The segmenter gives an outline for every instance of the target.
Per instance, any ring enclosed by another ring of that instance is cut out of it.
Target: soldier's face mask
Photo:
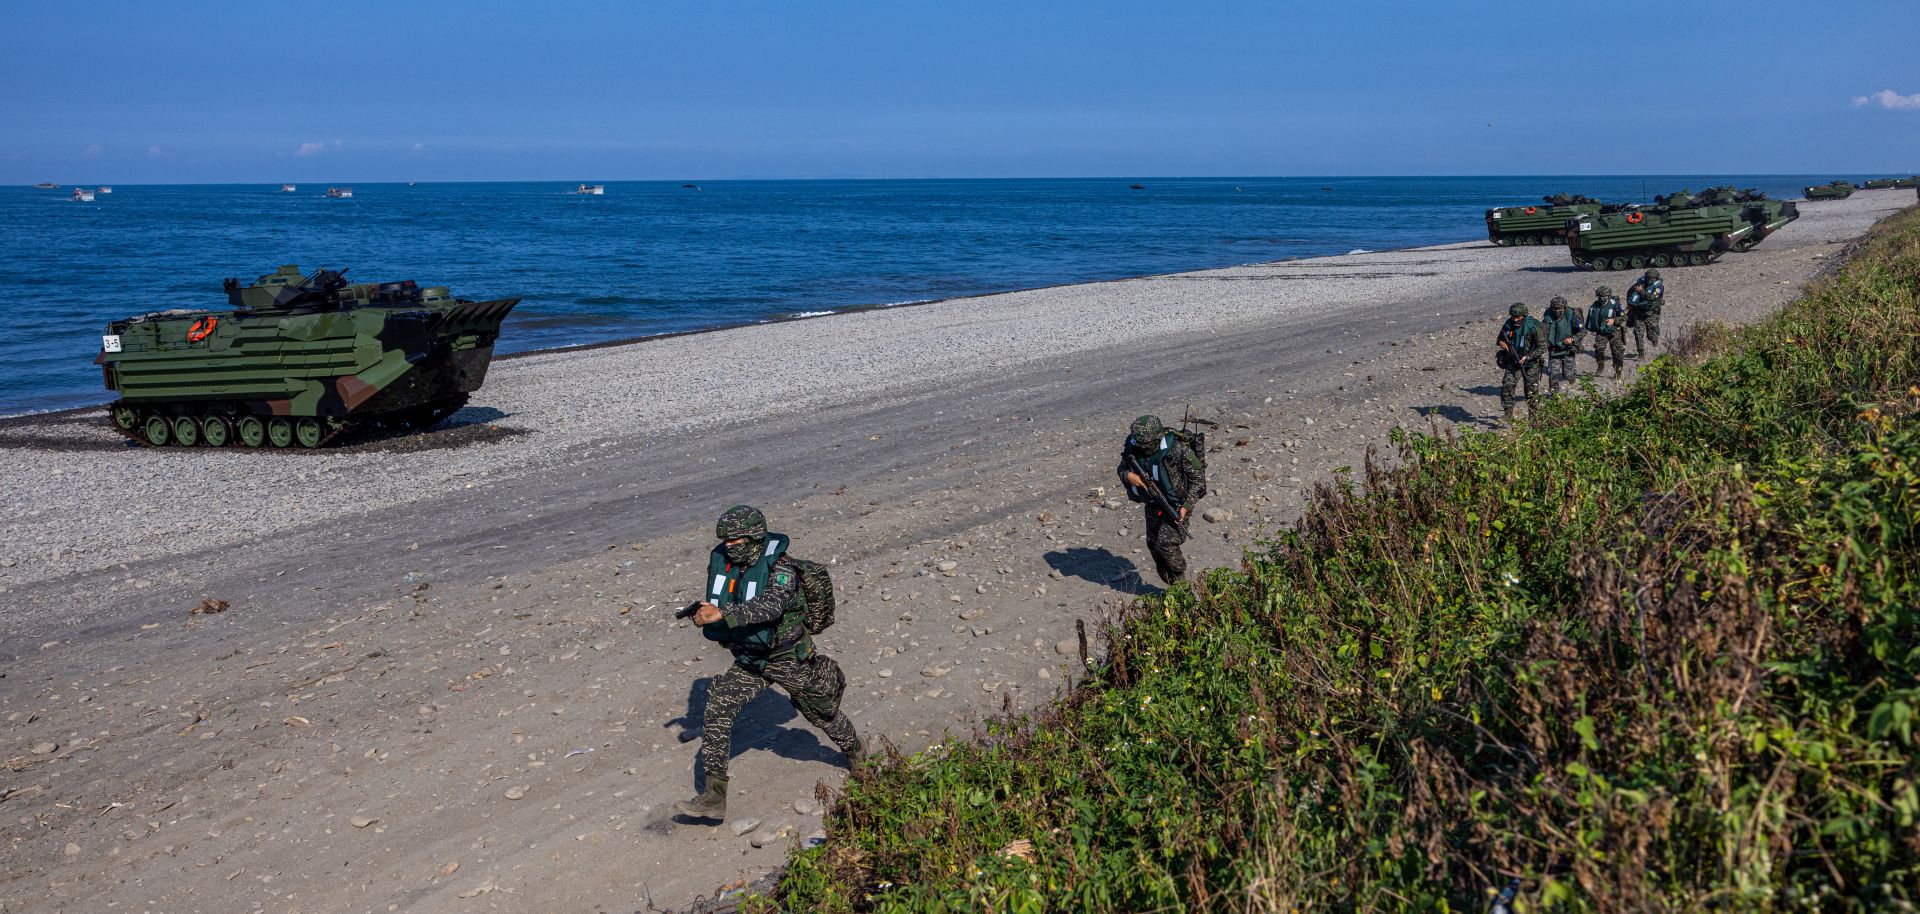
[[[753,564],[763,557],[765,549],[765,537],[747,537],[723,541],[723,549],[729,563],[739,567]]]

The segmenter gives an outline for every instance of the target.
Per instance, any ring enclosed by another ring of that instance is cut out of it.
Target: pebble
[[[365,828],[373,824],[378,821],[377,817],[358,815],[350,818],[350,824],[355,828]]]
[[[76,843],[69,842],[64,846],[64,855],[70,857],[76,856],[82,852],[81,846]]]
[[[805,797],[793,803],[794,812],[804,816],[819,816],[823,811],[821,804],[813,798]]]
[[[752,831],[760,825],[762,820],[757,818],[743,818],[733,820],[728,823],[727,827],[735,837],[743,836]]]
[[[1079,648],[1077,639],[1070,639],[1058,642],[1055,646],[1056,653],[1067,656],[1077,656]]]
[[[58,747],[54,742],[43,742],[37,744],[32,747],[32,754],[49,754],[55,752]]]
[[[951,667],[939,666],[941,667],[930,667],[922,670],[921,675],[927,678],[939,678],[944,676],[951,672]]]
[[[518,800],[524,797],[527,791],[526,787],[522,786],[515,786],[507,789],[504,794],[505,798],[509,800]]]
[[[1215,507],[1208,509],[1202,513],[1202,518],[1211,523],[1221,523],[1230,520],[1233,516],[1231,511],[1221,508]]]
[[[950,595],[950,601],[954,603],[961,603],[962,599],[959,595]]]
[[[752,846],[758,848],[769,846],[783,841],[793,834],[797,829],[789,824],[784,824],[777,829],[765,830],[756,833],[749,839]]]
[[[893,669],[882,669],[878,671],[876,675],[880,678],[884,679],[891,678],[894,673]]]
[[[981,608],[976,608],[964,611],[958,614],[958,617],[963,620],[970,621],[980,618],[986,614],[986,610]]]
[[[1038,678],[1044,680],[1051,680],[1051,672],[1047,669],[1043,668],[1038,671]]]
[[[946,560],[938,563],[936,567],[939,572],[952,572],[956,570],[958,566],[958,562],[951,560]]]

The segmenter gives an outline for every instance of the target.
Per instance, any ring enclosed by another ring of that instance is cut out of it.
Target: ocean
[[[169,308],[226,308],[222,278],[252,279],[285,263],[348,269],[350,280],[414,279],[474,299],[520,296],[497,350],[519,352],[1012,290],[1273,260],[1484,239],[1484,208],[1533,202],[1560,190],[1611,200],[1643,200],[1677,188],[1735,184],[1787,199],[1830,176],[1691,176],[1212,178],[608,182],[603,196],[576,195],[573,182],[356,184],[352,199],[326,199],[325,185],[303,184],[290,194],[273,185],[118,185],[91,203],[71,202],[68,189],[0,188],[0,366],[0,416],[93,404],[109,399],[93,361],[108,320]]]

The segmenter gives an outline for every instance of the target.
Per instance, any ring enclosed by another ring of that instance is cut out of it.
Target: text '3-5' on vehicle
[[[446,287],[422,287],[412,281],[351,284],[340,271],[320,269],[308,277],[290,264],[246,287],[231,278],[224,285],[232,311],[172,309],[115,321],[108,326],[96,364],[103,368],[105,386],[122,394],[109,410],[112,427],[133,440],[152,446],[317,448],[355,427],[374,430],[425,429],[456,412],[483,383],[502,321],[519,298],[473,301],[454,297]]]

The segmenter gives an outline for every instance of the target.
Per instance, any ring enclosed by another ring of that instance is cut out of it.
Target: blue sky
[[[510,3],[487,0],[302,3],[14,2],[0,12],[0,183],[711,179],[735,177],[1404,174],[1816,173],[1852,176],[1920,170],[1920,2],[1568,3],[1294,3],[700,2]]]

